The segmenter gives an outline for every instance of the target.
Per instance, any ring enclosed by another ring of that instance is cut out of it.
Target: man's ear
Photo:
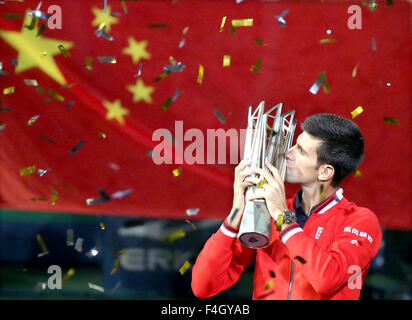
[[[318,180],[324,182],[330,181],[333,179],[335,171],[333,166],[332,165],[324,164],[320,166],[318,172]]]

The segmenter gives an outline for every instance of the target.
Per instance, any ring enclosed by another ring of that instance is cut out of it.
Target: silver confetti
[[[321,77],[318,77],[318,79],[316,81],[311,87],[309,91],[313,94],[315,95],[317,94],[319,90],[321,85],[322,85],[322,81]]]
[[[225,124],[225,120],[226,121],[224,117],[219,111],[218,109],[214,108],[213,111],[216,116],[222,124]]]
[[[197,215],[200,210],[199,208],[191,208],[186,210],[186,215],[190,216],[195,215]]]
[[[116,58],[112,56],[105,56],[101,57],[98,57],[99,62],[104,63],[114,63],[116,62]]]
[[[77,238],[74,249],[79,252],[82,252],[83,246],[83,239],[81,238]]]
[[[29,86],[38,86],[38,84],[37,80],[33,79],[24,79],[25,84]]]
[[[132,189],[127,189],[125,190],[117,191],[111,194],[111,198],[116,199],[120,199],[130,195],[132,191]]]
[[[285,22],[284,18],[289,11],[290,10],[285,10],[281,13],[282,14],[278,16],[274,16],[277,20],[279,24],[281,27],[285,27],[286,23],[286,20]]]
[[[139,65],[139,69],[137,74],[133,76],[135,77],[133,78],[136,78],[140,76],[142,72],[142,61]]]
[[[66,245],[69,246],[73,246],[74,244],[73,240],[74,238],[74,234],[73,229],[67,229],[66,234],[67,238],[66,239]]]
[[[163,70],[166,72],[177,72],[177,71],[181,72],[185,66],[186,65],[180,62],[179,61],[176,65],[166,66],[163,67]]]

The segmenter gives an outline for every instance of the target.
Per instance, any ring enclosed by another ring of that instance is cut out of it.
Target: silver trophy
[[[265,158],[277,168],[283,181],[285,180],[286,170],[286,165],[285,152],[291,147],[296,126],[296,122],[294,119],[295,110],[282,114],[282,103],[280,103],[264,113],[264,102],[263,100],[252,114],[252,107],[249,107],[244,153],[244,159],[248,159],[252,160],[250,167],[261,168],[268,170],[265,164]],[[257,199],[251,201],[245,200],[245,208],[240,227],[238,238],[243,245],[256,249],[265,247],[269,244],[271,237],[271,217],[269,213],[264,199]],[[261,179],[261,183],[251,186],[247,188],[245,198],[246,198],[258,191],[262,191],[261,187],[265,182],[264,178],[258,175],[253,176]],[[271,127],[268,122],[272,119]]]

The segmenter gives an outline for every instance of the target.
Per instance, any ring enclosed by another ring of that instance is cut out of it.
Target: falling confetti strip
[[[326,38],[318,40],[319,45],[320,44],[333,43],[335,43],[339,41],[336,39],[329,38]]]
[[[62,279],[62,283],[67,281],[72,277],[73,277],[75,273],[75,269],[74,268],[70,268],[66,274]]]
[[[226,21],[227,16],[224,16],[222,19],[220,27],[220,32],[222,32]]]
[[[359,62],[354,68],[352,71],[352,77],[355,78],[357,74],[357,70],[359,66]]]
[[[82,252],[83,248],[83,238],[77,238],[74,249],[79,252]]]
[[[287,14],[288,14],[289,10],[285,10],[278,16],[274,16],[278,22],[280,27],[284,27],[286,26],[286,22],[284,18]]]
[[[226,67],[230,66],[231,62],[231,56],[229,55],[224,55],[223,58],[223,66]]]
[[[34,166],[29,166],[31,167],[27,167],[20,170],[20,176],[28,175],[32,174],[36,172],[36,167]]]
[[[329,85],[327,80],[325,71],[321,71],[316,81],[311,87],[309,91],[313,94],[315,95],[317,94],[319,90],[321,85],[323,85],[323,88],[325,93],[329,93],[330,91]]]
[[[14,93],[14,88],[15,88],[13,85],[12,87],[8,87],[3,89],[3,94],[5,95]]]
[[[40,135],[40,139],[41,138],[54,144],[56,144],[58,143],[42,135]]]
[[[384,120],[385,123],[390,124],[394,124],[399,125],[400,123],[400,121],[396,118],[385,117]]]
[[[74,230],[72,229],[67,229],[66,232],[66,245],[69,246],[73,246],[74,244]]]
[[[36,237],[37,241],[41,248],[42,249],[42,253],[38,254],[38,257],[44,256],[45,255],[49,253],[49,252],[44,242],[44,240],[43,240],[41,235],[40,234],[36,234]]]
[[[89,288],[99,291],[104,293],[104,288],[100,286],[98,286],[92,283],[88,283]]]
[[[113,274],[117,271],[119,264],[120,260],[118,257],[116,260],[115,258],[114,264],[112,270],[110,274],[112,275]]]
[[[178,230],[172,234],[165,239],[166,242],[173,242],[181,238],[185,237],[186,234],[185,233],[183,230]]]
[[[186,210],[186,215],[189,216],[197,215],[200,210],[199,208],[190,208]]]
[[[22,17],[22,15],[21,14],[9,13],[3,13],[2,16],[3,18],[14,19],[21,19]]]
[[[215,115],[222,124],[225,124],[226,121],[225,118],[216,107],[215,109],[214,107],[213,111]]]
[[[33,79],[24,79],[25,84],[28,86],[38,86],[38,84],[37,80]]]
[[[91,71],[93,69],[92,64],[93,58],[91,57],[86,57],[85,59],[86,69]]]
[[[61,102],[65,100],[64,97],[59,94],[52,89],[48,89],[47,92],[58,101]]]
[[[113,56],[100,56],[102,57],[98,57],[98,61],[101,63],[110,63],[115,64],[116,62],[116,58]]]
[[[60,50],[64,57],[70,57],[71,55],[69,51],[67,51],[63,45],[59,45],[58,48]]]
[[[199,65],[198,74],[197,82],[200,84],[202,84],[204,75],[204,69],[203,65]]]
[[[165,24],[151,24],[150,23],[149,28],[165,28],[169,25]]]
[[[36,115],[34,116],[33,116],[28,120],[27,125],[28,126],[34,125],[33,124],[40,116],[41,115]]]
[[[234,27],[246,27],[253,26],[253,19],[251,18],[247,19],[232,19],[231,24]]]
[[[359,106],[351,112],[352,118],[355,118],[356,117],[364,111],[363,107],[361,106]]]
[[[260,70],[262,59],[258,58],[255,65],[251,66],[250,69],[251,71],[256,72]]]
[[[179,271],[181,275],[184,275],[186,271],[187,271],[190,266],[190,265],[189,261],[186,260],[183,265],[179,268]]]
[[[358,170],[355,170],[354,175],[355,178],[357,178],[361,177],[362,174],[360,170],[356,169]]]
[[[84,140],[81,140],[78,144],[69,151],[69,155],[70,153],[71,155],[77,152],[80,148],[85,142]]]
[[[172,172],[175,177],[179,176],[181,174],[182,170],[182,168],[180,167],[178,168],[173,170]]]
[[[259,45],[262,46],[264,45],[263,41],[258,38],[255,38],[254,41],[255,42]]]
[[[271,279],[264,285],[264,289],[267,290],[273,287],[274,283],[273,279]]]
[[[58,194],[56,190],[51,186],[50,187],[50,188],[52,192],[52,197],[50,199],[52,205],[55,205],[55,203],[58,198]]]

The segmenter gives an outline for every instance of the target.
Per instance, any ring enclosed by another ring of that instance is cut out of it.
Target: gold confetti
[[[173,170],[172,172],[175,177],[179,176],[181,174],[182,170],[182,168],[180,167],[178,168]]]
[[[358,170],[355,170],[354,175],[355,178],[357,178],[361,177],[362,174],[360,170],[356,169]]]
[[[38,253],[38,257],[40,257],[49,253],[49,252],[40,234],[36,234],[36,238],[43,252],[39,254]]]
[[[200,84],[202,83],[204,75],[204,69],[203,65],[199,65],[198,76],[197,82]]]
[[[44,56],[48,55],[47,54],[47,51],[42,51],[40,54]]]
[[[63,45],[59,45],[58,48],[62,53],[64,57],[70,57],[71,55],[69,51],[67,51]]]
[[[220,32],[222,32],[226,21],[227,16],[224,16],[222,19],[220,28]]]
[[[93,58],[91,57],[86,57],[85,59],[86,69],[91,71],[93,68],[92,69],[92,64]]]
[[[104,139],[107,137],[105,133],[101,132],[100,133],[99,131],[98,136]]]
[[[31,198],[30,200],[34,202],[35,201],[41,201],[39,200],[43,201],[47,201],[47,199],[46,198],[38,197],[36,198]]]
[[[357,74],[357,70],[359,65],[359,62],[354,68],[352,71],[352,77],[355,78]]]
[[[64,97],[63,97],[52,89],[48,89],[47,92],[56,99],[56,100],[61,102],[65,100]]]
[[[22,17],[22,15],[21,14],[9,13],[4,13],[2,14],[3,18],[16,19],[21,19]]]
[[[178,230],[172,234],[168,237],[166,239],[167,242],[173,242],[181,238],[185,237],[186,234],[185,233],[183,230]]]
[[[270,279],[267,284],[265,284],[264,288],[265,290],[269,289],[273,287],[274,283],[273,279]]]
[[[127,250],[124,249],[120,250],[117,252],[111,255],[114,256],[119,256],[126,253],[126,251]]]
[[[70,268],[72,269],[69,269],[65,276],[62,279],[62,283],[70,279],[75,273],[75,272],[74,268]]]
[[[261,188],[268,182],[266,181],[268,180],[264,179],[256,185],[256,187]]]
[[[263,41],[258,38],[255,38],[254,41],[255,42],[259,45],[262,46],[264,45]]]
[[[223,66],[226,67],[230,66],[231,62],[231,56],[229,55],[224,55],[223,58]]]
[[[43,23],[37,33],[36,36],[37,37],[43,34],[46,28],[46,23]]]
[[[28,120],[27,125],[27,126],[31,126],[40,116],[41,115],[36,115],[32,117]]]
[[[231,23],[232,26],[235,27],[242,27],[253,26],[253,18],[249,19],[233,19]]]
[[[259,57],[256,62],[256,65],[251,66],[250,70],[255,72],[259,71],[261,65],[261,61],[262,61]]]
[[[29,166],[31,167],[27,167],[20,170],[20,176],[22,176],[32,174],[36,172],[36,167],[34,166]]]
[[[170,97],[163,103],[162,108],[162,110],[165,110],[163,111],[167,110],[170,105],[172,101],[172,98]]]
[[[358,106],[356,109],[351,112],[352,118],[354,118],[360,114],[364,111],[362,107],[363,106]]]
[[[105,226],[103,222],[101,222],[100,225],[101,230],[105,230]]]
[[[320,79],[323,86],[324,93],[329,93],[330,91],[329,85],[327,80],[325,71],[322,71],[319,76]]]
[[[325,197],[324,186],[322,183],[320,186],[320,198],[321,200]]]
[[[182,275],[187,271],[190,266],[190,263],[186,260],[184,263],[179,269],[180,274]]]
[[[385,123],[390,124],[394,124],[399,125],[399,123],[400,123],[398,119],[396,118],[385,117],[384,120]]]
[[[24,27],[30,30],[33,30],[37,24],[38,18],[34,16],[33,15],[30,25],[24,25]]]
[[[14,88],[16,87],[12,86],[11,87],[5,88],[3,90],[3,94],[5,95],[14,93]]]
[[[55,203],[58,198],[58,194],[56,190],[51,186],[50,187],[50,188],[52,192],[52,197],[50,199],[52,205],[55,205]]]
[[[117,271],[119,264],[120,261],[119,258],[116,258],[114,262],[114,265],[110,274],[113,274]]]
[[[40,139],[41,138],[55,144],[56,144],[58,143],[42,135],[40,135]]]
[[[96,290],[104,293],[104,288],[100,286],[98,286],[92,283],[88,283],[89,288],[94,289]]]
[[[339,41],[336,39],[328,38],[324,38],[317,41],[319,42],[317,43],[321,44],[330,43],[335,43]]]

